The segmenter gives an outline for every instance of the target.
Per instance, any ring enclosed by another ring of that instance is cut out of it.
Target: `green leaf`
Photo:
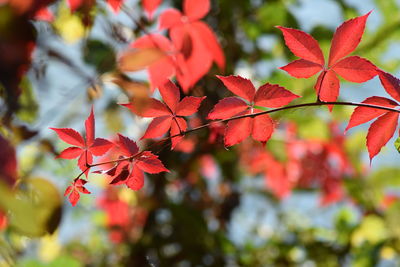
[[[18,118],[26,122],[31,123],[35,121],[37,117],[38,109],[38,104],[35,98],[31,84],[28,78],[24,77],[20,83],[20,87],[22,91],[20,96],[18,100],[20,107],[20,108],[17,113]]]
[[[395,142],[394,145],[397,151],[400,153],[400,137],[398,137]]]
[[[93,65],[99,73],[105,73],[114,70],[116,65],[116,57],[113,48],[99,40],[90,39],[86,43],[83,50],[84,56],[84,61],[88,64]]]
[[[8,216],[11,228],[23,235],[31,237],[37,237],[45,235],[47,233],[54,233],[60,222],[62,213],[61,204],[61,198],[59,193],[52,183],[42,178],[30,178],[20,185],[20,189],[12,189],[3,184],[0,184],[0,207],[4,210],[8,210]]]

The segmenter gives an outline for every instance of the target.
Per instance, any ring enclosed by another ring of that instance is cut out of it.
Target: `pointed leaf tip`
[[[93,144],[95,135],[95,120],[93,108],[93,105],[92,105],[90,113],[88,117],[85,121],[86,139],[86,144],[87,146],[91,146]]]
[[[72,145],[76,146],[81,147],[85,146],[85,142],[83,138],[76,130],[69,128],[48,128],[56,132],[59,138],[65,142]]]
[[[256,90],[254,86],[250,80],[237,75],[223,76],[221,76],[217,75],[216,77],[222,81],[226,88],[236,95],[243,98],[248,101],[252,103]]]
[[[337,61],[353,52],[356,48],[360,42],[365,29],[366,22],[369,15],[372,11],[371,11],[366,14],[362,16],[356,17],[348,20],[341,24],[336,30],[333,37],[329,57],[329,61],[328,65],[333,66]]]
[[[280,26],[276,27],[282,31],[286,46],[291,50],[294,55],[301,58],[312,62],[317,64],[324,65],[325,63],[324,57],[321,49],[317,41],[309,34],[297,29],[288,28]]]
[[[368,131],[367,138],[367,146],[369,154],[370,160],[370,165],[373,158],[381,151],[382,147],[386,145],[393,135],[396,130],[398,122],[399,113],[395,112],[390,112],[390,111],[380,117],[374,122],[371,125]]]

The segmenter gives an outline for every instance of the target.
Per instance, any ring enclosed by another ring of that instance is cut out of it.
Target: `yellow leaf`
[[[58,236],[57,232],[51,235],[47,235],[42,238],[40,244],[39,255],[40,259],[44,261],[45,262],[49,262],[55,259],[59,255],[61,250],[61,246],[59,242],[58,241]]]
[[[73,43],[79,40],[84,36],[85,32],[85,28],[81,20],[78,16],[71,13],[68,7],[65,4],[60,6],[59,12],[53,25],[60,35],[65,41],[69,43]]]
[[[131,72],[140,70],[145,68],[159,60],[164,57],[165,57],[165,53],[161,50],[157,48],[146,48],[142,49],[131,50],[126,52],[120,57],[119,62],[119,70],[126,72]]]
[[[352,244],[355,246],[359,246],[363,244],[361,243],[367,242],[371,244],[376,244],[387,238],[388,234],[386,227],[382,219],[375,215],[370,215],[365,217],[362,222],[358,229],[355,230],[352,235]]]

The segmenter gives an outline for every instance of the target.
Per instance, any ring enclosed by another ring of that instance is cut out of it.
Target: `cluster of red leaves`
[[[296,132],[294,127],[288,127],[288,136],[286,139],[286,161],[282,162],[275,159],[273,155],[264,149],[257,147],[243,148],[247,150],[242,155],[242,160],[252,174],[263,173],[265,177],[266,186],[277,198],[281,199],[290,195],[291,191],[295,188],[321,188],[322,194],[320,202],[324,206],[341,200],[344,196],[344,191],[342,185],[342,178],[350,176],[355,172],[351,165],[344,148],[344,137],[339,132],[336,126],[332,125],[332,136],[330,140],[304,140],[296,138]]]
[[[356,56],[347,56],[356,49],[361,40],[367,19],[371,12],[364,15],[348,20],[338,27],[333,37],[329,57],[328,65],[326,68],[324,57],[320,48],[316,40],[308,34],[299,30],[282,27],[278,27],[283,33],[286,44],[291,51],[297,56],[301,58],[281,68],[294,77],[299,78],[308,78],[321,71],[316,83],[315,87],[319,100],[326,102],[332,102],[336,101],[339,94],[339,81],[337,74],[349,81],[360,83],[367,81],[378,75],[384,88],[395,100],[400,101],[400,84],[399,80],[390,74],[378,69],[377,67],[366,59]],[[351,128],[377,118],[368,131],[367,140],[367,144],[370,160],[379,153],[382,147],[388,142],[395,132],[398,123],[399,113],[386,110],[363,107],[357,107],[354,111],[347,126],[346,131]],[[393,108],[400,105],[396,102],[385,97],[373,96],[363,101],[362,103]],[[331,111],[333,106],[329,106]]]
[[[92,194],[83,186],[88,182],[85,180],[77,178],[72,182],[70,186],[67,187],[65,191],[64,196],[68,196],[70,203],[74,206],[76,205],[80,198],[80,193],[87,194]]]
[[[159,34],[150,34],[137,39],[131,46],[140,49],[159,49],[165,54],[148,66],[149,78],[153,88],[158,88],[163,102],[151,97],[146,103],[137,104],[134,97],[131,103],[121,104],[140,117],[154,118],[147,128],[141,139],[161,137],[168,132],[172,144],[171,149],[175,148],[187,132],[187,123],[184,117],[190,116],[197,112],[205,97],[186,96],[181,100],[179,88],[168,79],[175,74],[178,81],[185,92],[199,80],[209,69],[213,61],[223,68],[225,63],[222,51],[213,33],[201,19],[209,12],[210,6],[209,0],[183,0],[183,13],[174,9],[168,9],[160,15],[160,29],[168,29],[171,40]],[[340,200],[343,196],[342,184],[341,178],[352,174],[352,169],[344,151],[343,136],[338,134],[336,128],[332,128],[332,139],[328,141],[314,140],[298,140],[294,131],[289,136],[286,149],[287,162],[280,162],[264,149],[258,148],[244,154],[253,173],[263,172],[267,178],[267,185],[277,197],[282,198],[288,196],[294,187],[322,187],[323,196],[320,203],[327,204]],[[292,52],[301,58],[281,68],[296,78],[307,78],[321,71],[315,86],[319,100],[325,102],[335,102],[339,94],[339,84],[338,75],[349,81],[361,83],[379,75],[383,87],[396,101],[400,101],[400,81],[391,75],[380,70],[367,60],[357,56],[348,56],[359,45],[369,14],[346,21],[337,29],[333,38],[327,67],[321,50],[317,42],[308,34],[298,30],[280,27],[287,45]],[[251,135],[256,140],[264,144],[270,139],[276,124],[267,113],[267,108],[278,109],[290,103],[299,96],[292,93],[279,85],[267,83],[256,89],[250,80],[237,76],[217,76],[235,96],[221,99],[208,114],[208,119],[216,121],[198,128],[210,127],[210,142],[214,142],[223,134],[225,146],[231,146],[241,142]],[[113,142],[100,138],[94,138],[94,116],[92,111],[85,124],[86,130],[86,139],[73,129],[65,128],[53,128],[62,140],[74,146],[63,150],[58,157],[69,159],[78,158],[78,165],[86,175],[93,164],[93,156],[103,155],[111,149],[115,150],[114,160],[98,164],[114,163],[110,169],[96,172],[108,175],[114,185],[124,184],[136,191],[144,186],[144,173],[159,173],[168,171],[156,155],[148,151],[139,151],[136,142],[118,133],[118,140]],[[387,98],[374,96],[366,99],[363,103],[382,107],[380,109],[359,106],[354,111],[346,130],[371,120],[376,119],[369,129],[367,137],[367,145],[371,160],[392,137],[397,127],[399,113],[382,108],[395,108],[400,104]],[[79,200],[79,193],[90,193],[84,187],[86,181],[78,177],[66,191],[73,206]],[[143,4],[150,17],[161,1],[144,1]],[[194,144],[190,141],[191,150],[186,149],[186,144],[179,150],[192,151]],[[205,162],[210,165],[210,160],[206,158]],[[228,122],[225,128],[223,122]]]
[[[118,157],[123,159],[114,161],[117,164],[110,169],[105,171],[96,171],[99,173],[103,173],[112,177],[111,184],[125,184],[130,188],[134,190],[138,190],[142,188],[144,184],[144,172],[151,173],[156,173],[168,171],[163,165],[157,156],[148,151],[139,152],[139,148],[134,141],[118,133],[119,140],[115,143],[103,138],[95,138],[95,121],[93,109],[85,122],[86,136],[85,140],[77,131],[70,128],[52,128],[57,134],[62,141],[74,146],[64,149],[56,158],[71,159],[78,158],[78,166],[87,177],[89,172],[93,165],[93,156],[102,156],[110,150],[118,151]],[[79,200],[80,193],[91,194],[84,186],[88,181],[78,178],[73,181],[72,185],[67,188],[65,192],[65,196],[69,195],[69,200],[74,207]]]
[[[99,199],[98,204],[99,208],[103,210],[106,214],[106,226],[109,230],[109,239],[115,243],[120,243],[129,238],[133,241],[138,237],[141,230],[146,221],[147,217],[147,211],[139,206],[131,206],[128,202],[124,200],[119,197],[119,191],[116,187],[112,187],[106,189],[103,196]]]
[[[320,72],[315,87],[319,100],[327,102],[336,101],[339,94],[340,84],[337,74],[349,81],[359,83],[365,82],[377,75],[377,69],[372,63],[365,59],[357,56],[347,56],[354,51],[360,42],[364,31],[367,18],[371,12],[364,15],[347,21],[338,27],[333,37],[329,55],[328,65],[325,67],[325,59],[317,41],[311,35],[299,30],[277,26],[282,32],[287,46],[292,52],[296,56],[301,58],[281,68],[287,72],[292,76],[298,78],[308,78]]]
[[[209,113],[208,118],[212,120],[221,119],[228,119],[234,116],[239,116],[252,114],[256,114],[262,112],[258,107],[278,108],[288,104],[294,99],[299,97],[279,85],[275,85],[267,83],[261,86],[257,91],[250,80],[237,76],[217,76],[232,93],[240,97],[228,97],[221,100],[214,106],[213,110]],[[247,117],[229,121],[226,128],[224,142],[226,146],[231,146],[241,142],[251,134],[254,139],[264,143],[270,139],[275,127],[275,123],[268,114],[251,117]]]
[[[196,113],[201,103],[205,97],[198,97],[188,96],[180,100],[180,94],[179,89],[175,84],[169,81],[158,88],[164,102],[163,103],[156,99],[151,98],[147,105],[139,110],[137,108],[133,103],[123,104],[122,105],[130,109],[134,113],[142,117],[147,117],[154,118],[148,127],[142,138],[157,138],[169,131],[172,138],[172,143],[171,150],[175,147],[182,138],[180,134],[187,130],[187,123],[183,117],[192,115],[192,114]]]
[[[185,93],[202,77],[208,72],[214,61],[222,70],[225,65],[225,60],[223,52],[217,39],[211,28],[206,24],[200,20],[206,16],[210,9],[210,0],[185,0],[183,3],[183,13],[175,9],[167,9],[160,15],[159,22],[159,29],[168,29],[171,40],[159,34],[151,34],[141,37],[131,44],[131,48],[142,49],[149,49],[156,48],[161,50],[164,55],[161,59],[151,64],[147,67],[152,90],[166,83],[175,74],[180,85]]]
[[[86,136],[85,140],[76,130],[69,128],[49,128],[56,132],[61,140],[73,146],[67,148],[60,153],[56,158],[73,159],[78,158],[78,165],[81,170],[84,171],[86,176],[88,175],[89,169],[88,167],[93,163],[93,156],[101,156],[105,154],[114,144],[106,139],[100,138],[95,138],[95,120],[92,108],[90,115],[85,122]]]
[[[115,166],[108,170],[98,172],[101,173],[106,174],[112,178],[110,183],[115,185],[124,184],[133,190],[140,190],[144,185],[144,172],[153,174],[163,172],[169,172],[158,158],[158,157],[149,151],[145,151],[139,152],[139,149],[136,143],[132,140],[120,134],[118,134],[119,139],[117,143],[118,150],[121,157],[129,158],[129,160],[120,160]]]
[[[357,107],[354,111],[346,128],[346,131],[351,128],[367,122],[376,119],[369,128],[367,136],[367,144],[370,160],[379,153],[382,147],[389,141],[396,131],[398,123],[399,113],[380,109],[376,109],[365,107]],[[382,84],[388,94],[396,100],[400,102],[400,81],[390,74],[379,70],[379,77]],[[377,96],[373,96],[364,100],[363,103],[392,108],[399,107],[399,103],[387,98]]]

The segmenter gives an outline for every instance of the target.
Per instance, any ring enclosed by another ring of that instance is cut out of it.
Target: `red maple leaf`
[[[69,144],[74,146],[67,148],[60,153],[57,158],[69,159],[73,159],[79,157],[78,161],[78,165],[81,170],[85,172],[86,177],[89,172],[88,166],[93,163],[93,156],[100,156],[106,153],[113,145],[113,143],[105,139],[101,138],[95,138],[95,120],[93,111],[93,107],[89,116],[85,122],[86,136],[85,140],[76,130],[69,128],[49,128],[56,132],[60,139]]]
[[[74,206],[75,206],[79,200],[80,198],[80,193],[87,194],[91,194],[84,186],[87,182],[86,180],[80,179],[75,179],[72,183],[72,185],[67,187],[65,191],[64,196],[70,195],[69,196],[69,200],[73,207]]]
[[[379,153],[381,149],[390,139],[393,136],[398,124],[399,113],[398,112],[366,107],[357,107],[352,114],[349,122],[346,131],[351,128],[367,122],[376,119],[371,125],[368,131],[367,138],[367,145],[370,161]],[[382,84],[386,91],[396,100],[400,102],[400,80],[388,73],[379,70],[379,77]],[[364,100],[362,103],[370,104],[392,108],[399,106],[399,103],[387,98],[375,96],[373,96]]]
[[[192,115],[197,111],[201,103],[205,97],[196,97],[190,96],[184,97],[180,102],[180,93],[178,87],[170,81],[159,87],[159,88],[164,104],[157,99],[151,98],[148,105],[140,110],[136,110],[136,106],[131,103],[123,104],[122,105],[130,109],[134,113],[142,117],[147,117],[154,118],[152,122],[149,125],[145,133],[141,139],[148,138],[154,138],[159,137],[170,131],[170,135],[173,136],[177,135],[183,132],[187,129],[187,123],[183,117]],[[171,139],[172,144],[171,149],[173,149],[181,139],[183,136],[176,136]]]
[[[257,91],[250,80],[237,76],[217,76],[231,92],[242,98],[232,97],[228,97],[221,100],[214,106],[213,110],[209,113],[208,118],[213,120],[218,119],[226,119],[237,116],[262,112],[263,110],[257,109],[257,106],[263,107],[276,108],[286,105],[294,99],[299,97],[282,87],[267,83],[261,86]],[[271,136],[275,127],[275,123],[268,114],[255,116],[254,118],[248,117],[229,121],[226,128],[224,142],[226,146],[231,146],[241,142],[250,135],[256,140],[266,143]]]
[[[144,151],[139,153],[139,149],[135,142],[127,137],[126,137],[118,133],[119,139],[117,143],[119,148],[121,155],[127,157],[132,157],[132,160],[125,160],[120,162],[112,168],[106,171],[100,172],[108,175],[112,177],[112,181],[109,183],[116,185],[121,184],[125,184],[133,190],[138,190],[142,188],[144,184],[144,172],[153,174],[163,172],[170,172],[164,166],[157,156],[153,154],[149,151]]]
[[[150,20],[152,18],[154,12],[158,7],[161,4],[162,0],[142,0],[142,4]]]
[[[175,46],[184,56],[188,73],[177,73],[177,77],[185,93],[203,76],[207,73],[211,66],[214,60],[221,70],[225,65],[225,57],[218,41],[214,33],[210,27],[200,20],[210,11],[210,0],[185,0],[183,3],[183,13],[175,9],[168,9],[160,15],[160,29],[169,29],[169,34]]]
[[[302,58],[296,60],[281,68],[292,76],[298,78],[308,78],[321,71],[321,72],[314,87],[320,100],[327,102],[331,102],[336,101],[339,94],[340,83],[337,74],[346,80],[357,83],[361,83],[371,79],[378,74],[375,66],[366,59],[356,56],[345,57],[355,50],[361,40],[364,31],[367,18],[371,12],[364,15],[348,20],[336,29],[333,37],[327,66],[325,66],[325,60],[319,44],[311,35],[299,30],[277,26],[282,32],[287,46],[295,56]],[[328,106],[331,111],[333,106]]]

